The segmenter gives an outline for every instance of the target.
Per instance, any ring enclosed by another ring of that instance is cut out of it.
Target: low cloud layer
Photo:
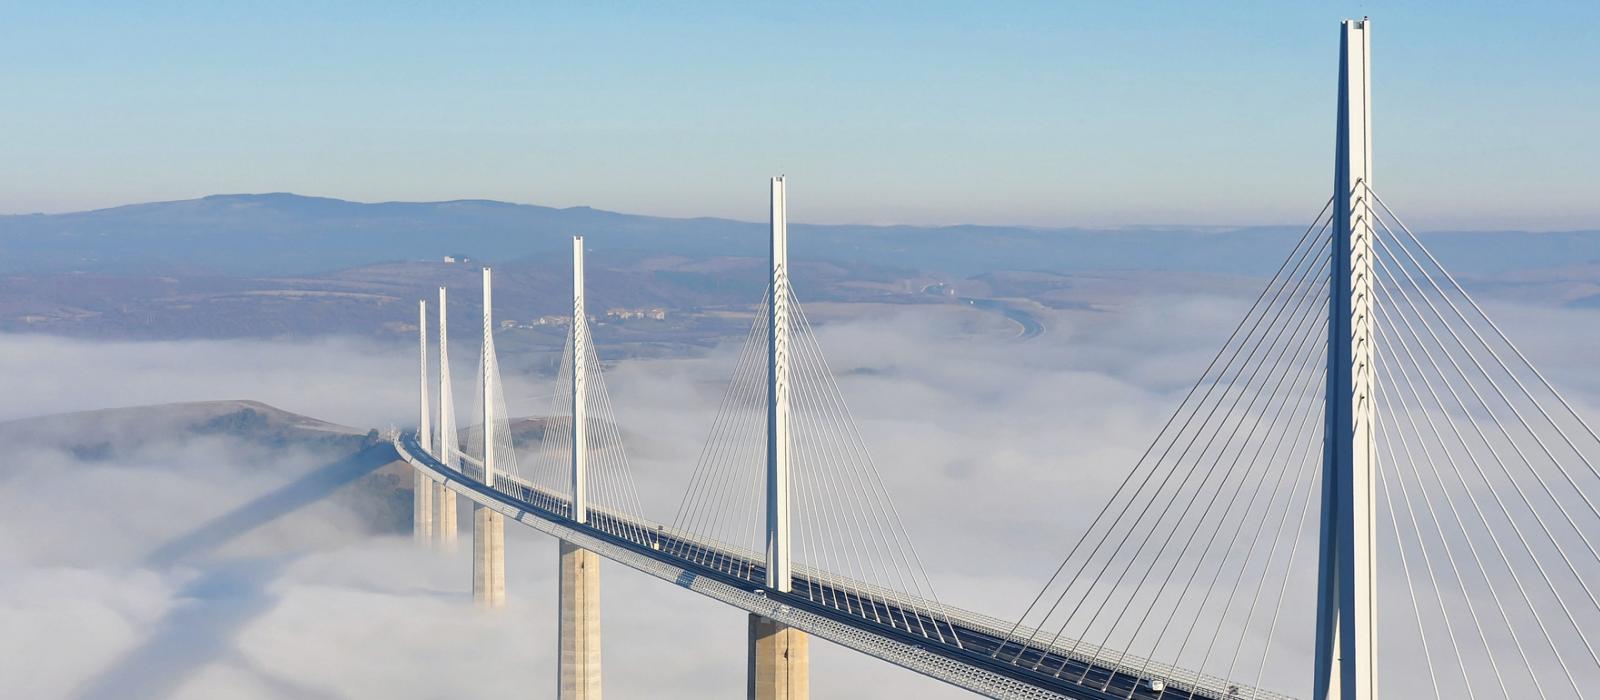
[[[273,450],[216,436],[149,443],[113,460],[88,460],[48,446],[22,448],[0,474],[0,676],[17,697],[332,698],[414,698],[554,695],[556,543],[526,528],[508,528],[508,607],[499,615],[485,615],[471,607],[469,552],[418,552],[407,535],[380,532],[337,499],[317,501],[170,567],[150,564],[149,553],[338,457],[313,450]],[[1234,296],[1173,298],[1151,295],[1109,312],[1058,312],[1047,317],[1048,333],[1019,343],[1001,318],[964,308],[846,307],[818,313],[818,336],[941,599],[1001,618],[1016,617],[1167,417],[1249,301]],[[361,428],[413,422],[415,347],[339,339],[305,342],[94,343],[35,336],[0,337],[0,359],[13,368],[0,418],[187,400],[245,398]],[[604,567],[605,683],[612,698],[738,697],[744,690],[744,614],[617,565]],[[607,383],[626,436],[647,516],[670,521],[704,439],[738,348],[725,345],[698,359],[633,360],[607,367]],[[1509,329],[1581,406],[1595,406],[1600,387],[1584,368],[1597,313],[1519,308]],[[816,697],[961,698],[964,692],[821,642],[812,647]],[[514,377],[506,390],[514,414],[541,414],[549,397],[549,377]],[[471,386],[465,363],[457,386]]]

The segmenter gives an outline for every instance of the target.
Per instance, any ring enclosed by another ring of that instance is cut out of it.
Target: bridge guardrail
[[[502,511],[509,517],[554,536],[574,542],[614,560],[743,609],[788,624],[834,642],[991,697],[1010,697],[1045,700],[1065,697],[981,669],[802,610],[739,587],[713,581],[676,566],[542,518],[522,508],[510,513],[511,506],[491,499],[474,488],[454,488],[476,502]],[[1031,645],[1128,676],[1161,679],[1171,690],[1204,692],[1215,696],[1256,700],[1297,700],[1293,697],[1239,684],[1130,654],[1112,662],[1122,652],[1068,639],[1065,644]],[[1012,622],[854,580],[801,564],[795,570],[811,572],[815,579],[847,585],[869,593],[914,603],[979,631],[1001,638],[1032,635],[1038,630],[1023,627],[1012,633]],[[765,554],[719,541],[703,541],[698,535],[639,517],[602,509],[611,518],[627,520],[643,531],[658,532],[733,556],[757,560]],[[444,476],[406,450],[403,434],[396,433],[391,442],[405,461],[439,478]],[[499,473],[497,478],[552,498],[566,498],[521,478]],[[481,467],[481,462],[461,453],[462,462]],[[497,487],[493,490],[503,498],[516,498]],[[461,482],[444,478],[447,484]]]

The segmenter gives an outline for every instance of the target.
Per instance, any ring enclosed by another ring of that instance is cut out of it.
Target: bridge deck
[[[814,625],[807,631],[885,660],[993,697],[1070,698],[1077,700],[1225,700],[1233,698],[1288,699],[1283,696],[1131,657],[1110,661],[1095,658],[1093,647],[1068,640],[1046,649],[1030,645],[1019,659],[1016,641],[1007,644],[1003,654],[995,655],[1010,629],[987,623],[983,616],[901,594],[877,595],[823,572],[800,570],[794,575],[792,592],[782,593],[765,588],[765,569],[760,559],[718,543],[704,542],[657,524],[591,506],[587,524],[571,521],[566,497],[499,474],[496,490],[456,469],[439,462],[420,448],[413,433],[395,439],[396,450],[408,461],[442,479],[448,487],[479,502],[509,511],[513,518],[532,525],[527,516],[632,554],[630,562],[612,552],[598,552],[639,569],[638,557],[672,566],[677,584],[711,595],[698,585],[710,580],[769,601],[768,606],[753,606],[713,595],[752,612],[830,621],[890,644],[852,644],[851,635],[829,634],[836,626]],[[928,664],[930,655],[958,665],[965,672],[954,675],[938,671],[950,664]],[[1164,682],[1164,690],[1153,690],[1151,680]],[[637,533],[633,539],[612,533]]]

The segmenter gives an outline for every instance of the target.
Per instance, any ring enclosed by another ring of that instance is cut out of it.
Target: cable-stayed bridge
[[[750,612],[749,697],[807,698],[809,636],[816,636],[990,697],[1083,699],[1370,698],[1379,696],[1585,698],[1600,681],[1594,638],[1600,628],[1600,506],[1599,436],[1402,221],[1373,185],[1367,20],[1341,25],[1334,192],[1137,463],[1105,466],[1127,475],[1082,534],[1055,533],[1067,555],[1030,601],[995,601],[1023,613],[1003,621],[941,603],[843,397],[788,276],[785,179],[771,181],[771,277],[677,513],[669,519],[644,514],[584,310],[583,239],[574,239],[573,312],[553,402],[537,444],[513,445],[494,343],[490,271],[484,269],[482,343],[470,425],[459,426],[447,356],[445,290],[439,290],[439,401],[432,400],[426,303],[422,303],[420,428],[393,437],[395,449],[417,470],[417,537],[426,542],[454,543],[456,498],[473,503],[474,598],[487,608],[504,603],[505,518],[561,539],[560,697],[597,698],[601,695],[599,569],[603,557]]]

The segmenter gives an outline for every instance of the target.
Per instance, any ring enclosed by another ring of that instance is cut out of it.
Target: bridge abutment
[[[754,613],[749,615],[749,631],[747,681],[747,697],[751,700],[807,700],[809,696],[809,638],[807,633]]]
[[[600,700],[602,695],[599,555],[563,540],[559,544],[560,549],[559,698],[563,700]]]
[[[473,547],[473,590],[474,600],[479,606],[487,608],[503,608],[505,601],[504,535],[504,519],[501,513],[478,505],[474,510]]]

